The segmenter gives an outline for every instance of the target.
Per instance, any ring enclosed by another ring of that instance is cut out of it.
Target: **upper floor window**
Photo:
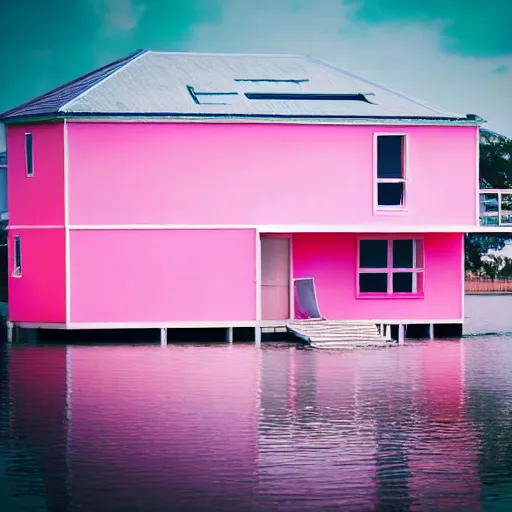
[[[405,208],[406,198],[405,138],[405,135],[389,134],[381,134],[376,136],[376,205],[376,210],[393,210]]]
[[[31,178],[34,174],[33,155],[32,133],[25,133],[25,147],[26,169],[26,176]]]
[[[21,236],[15,236],[14,239],[13,262],[13,277],[21,277],[22,273],[22,267],[21,244]]]
[[[376,239],[359,239],[358,286],[357,292],[359,297],[382,297],[411,296],[423,297],[424,287],[424,248],[423,239],[395,239],[380,238]]]

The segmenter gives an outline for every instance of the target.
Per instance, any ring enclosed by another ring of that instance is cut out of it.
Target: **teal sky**
[[[97,67],[139,48],[175,51],[307,53],[324,59],[392,87],[450,110],[462,113],[475,113],[489,120],[488,127],[512,137],[512,24],[512,2],[505,0],[486,2],[474,0],[273,0],[46,0],[0,0],[0,21],[2,25],[0,40],[0,112],[16,105]]]

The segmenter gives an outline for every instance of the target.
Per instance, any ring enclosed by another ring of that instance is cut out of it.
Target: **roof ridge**
[[[110,73],[105,76],[101,76],[97,81],[90,85],[83,91],[79,93],[58,107],[58,112],[63,112],[66,107],[70,107],[73,103],[96,87],[109,80],[114,75],[121,70],[124,69],[140,57],[149,53],[149,50],[140,49],[122,59],[113,62],[109,65],[104,66],[96,71],[100,71],[110,66],[114,66]],[[116,66],[117,62],[121,65]]]
[[[8,117],[13,113],[20,109],[45,98],[49,97],[59,91],[69,87],[71,85],[90,76],[92,76],[105,69],[111,67],[116,67],[112,71],[112,73],[119,69],[116,65],[121,65],[129,62],[138,56],[144,54],[148,50],[140,49],[126,56],[111,62],[101,67],[79,76],[51,90],[6,111],[0,114],[0,118]],[[105,77],[101,77],[100,82],[112,74],[110,74]],[[65,102],[64,105],[74,100],[74,98]],[[95,82],[91,87],[97,84]],[[62,108],[62,104],[58,109]]]
[[[256,57],[279,58],[288,58],[292,57],[297,58],[307,58],[307,56],[303,54],[283,54],[265,53],[261,53],[219,52],[179,52],[167,51],[147,50],[147,52],[159,55],[194,56],[209,56],[216,57],[214,56],[233,57]]]
[[[331,64],[318,58],[310,56],[306,57],[313,62],[314,62],[357,79],[378,87],[386,91],[401,97],[425,108],[436,114],[449,113],[446,111],[436,106],[425,103],[414,97],[402,92],[384,85],[380,83],[363,77],[345,69]]]

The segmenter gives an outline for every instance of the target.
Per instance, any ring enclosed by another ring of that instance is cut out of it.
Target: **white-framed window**
[[[383,237],[368,238],[361,237],[358,241],[357,294],[359,298],[423,297],[425,277],[424,252],[424,239],[419,237]]]
[[[374,192],[374,205],[376,211],[404,210],[406,206],[407,179],[406,158],[406,134],[387,133],[385,134],[375,134],[374,143],[374,179],[375,183]]]
[[[13,240],[13,277],[22,277],[22,264],[21,241],[21,236],[15,236]]]
[[[25,153],[26,175],[28,177],[33,177],[34,173],[33,147],[32,133],[25,133]]]

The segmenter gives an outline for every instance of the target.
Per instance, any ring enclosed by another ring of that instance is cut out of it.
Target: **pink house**
[[[192,54],[139,51],[3,114],[1,120],[7,124],[9,225],[9,320],[19,327],[59,329],[218,327],[229,329],[251,327],[259,340],[261,331],[281,330],[294,316],[293,281],[302,278],[314,278],[320,313],[329,319],[370,320],[378,324],[454,326],[463,329],[463,234],[478,227],[478,146],[480,117],[454,115],[310,57],[281,55]]]

